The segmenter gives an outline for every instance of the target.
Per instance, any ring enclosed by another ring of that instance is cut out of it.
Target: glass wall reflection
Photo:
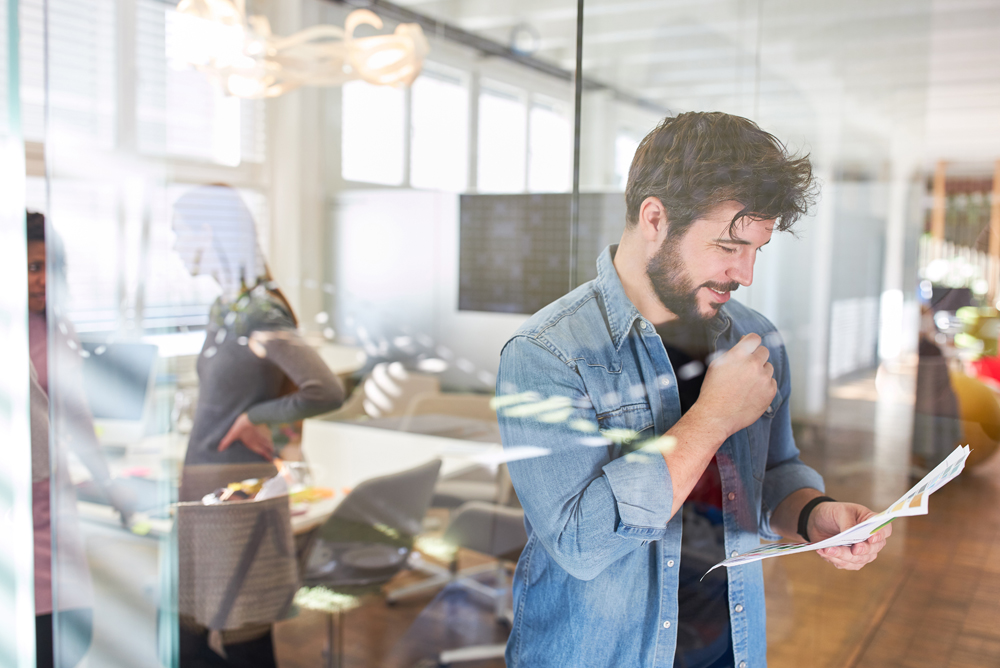
[[[377,2],[368,7],[385,25],[341,2],[243,3],[148,0],[20,1],[30,355],[38,415],[48,414],[35,483],[37,646],[53,648],[52,666],[333,665],[406,666],[460,663],[500,666],[524,590],[525,517],[546,485],[516,471],[552,454],[539,439],[502,443],[501,422],[570,429],[582,452],[639,449],[636,425],[597,410],[611,395],[640,406],[662,376],[578,400],[562,390],[498,386],[503,347],[534,313],[598,276],[598,259],[626,230],[625,192],[639,144],[664,118],[691,111],[720,111],[750,120],[812,166],[820,197],[791,233],[776,233],[753,263],[753,281],[731,295],[775,325],[774,349],[787,356],[790,424],[801,459],[824,477],[826,495],[882,511],[962,443],[974,448],[963,476],[934,495],[929,516],[897,520],[881,558],[858,573],[839,571],[810,554],[763,561],[768,659],[772,665],[901,665],[916,656],[989,663],[993,538],[971,510],[995,507],[1000,410],[995,394],[1000,219],[993,79],[1000,8],[898,2],[886,4],[606,2],[566,3]],[[732,570],[704,571],[725,557],[726,479],[712,463],[681,510],[676,666],[707,666],[733,656]],[[666,329],[659,332],[673,377],[699,385],[714,352]],[[413,84],[379,85],[362,77],[421,42],[429,46]],[[290,48],[280,66],[311,83],[268,97],[268,49]],[[364,40],[390,34],[402,43],[369,61]],[[597,601],[566,614],[596,614],[614,607]]]

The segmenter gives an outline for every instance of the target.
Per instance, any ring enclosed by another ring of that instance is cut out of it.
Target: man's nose
[[[754,263],[756,258],[756,254],[752,249],[747,252],[740,252],[727,273],[731,279],[746,287],[752,285]]]

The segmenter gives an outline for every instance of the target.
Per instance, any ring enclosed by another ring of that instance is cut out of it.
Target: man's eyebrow
[[[745,246],[754,245],[749,241],[744,239],[724,238],[717,238],[715,241],[716,243],[720,243],[742,245],[747,245]],[[762,247],[770,243],[770,239],[760,246]]]

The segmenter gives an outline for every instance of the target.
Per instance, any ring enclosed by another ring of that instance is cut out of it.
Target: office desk
[[[436,458],[442,458],[441,477],[446,477],[479,466],[495,467],[504,460],[502,447],[496,443],[486,443],[384,429],[351,423],[306,419],[303,426],[302,446],[305,459],[313,467],[315,483],[340,491],[352,488],[362,481],[416,467]]]
[[[108,465],[113,478],[144,473],[141,477],[146,477],[161,484],[173,486],[173,490],[163,489],[162,498],[176,498],[176,493],[187,445],[187,437],[176,432],[146,437],[139,443],[128,448],[123,457],[108,457]],[[290,520],[294,534],[303,534],[315,528],[328,518],[345,495],[338,489],[333,497],[308,504],[304,512],[294,505]],[[78,500],[77,509],[81,520],[112,527],[121,527],[119,514],[111,506]],[[149,517],[137,512],[132,524],[142,523],[148,527],[150,537],[158,537],[171,533],[173,525],[173,517]],[[74,483],[89,479],[89,472],[81,465],[73,465],[71,469],[71,477]]]
[[[304,456],[314,469],[314,484],[334,489],[336,496],[309,505],[305,513],[292,514],[291,522],[294,533],[304,533],[320,525],[335,509],[347,492],[364,480],[394,473],[418,466],[436,458],[442,458],[440,477],[445,478],[476,467],[495,467],[505,459],[502,447],[497,443],[487,443],[379,428],[359,424],[308,419],[304,421],[302,444]],[[123,457],[108,459],[113,477],[140,470],[147,470],[149,477],[177,485],[187,443],[186,436],[172,433],[148,437],[135,446],[128,449]],[[109,506],[81,501],[77,504],[81,519],[111,526],[120,526],[118,514]],[[141,521],[148,525],[150,536],[163,536],[172,530],[173,518],[141,517]]]
[[[318,354],[332,371],[343,379],[363,368],[367,360],[367,354],[359,347],[329,343],[325,341],[315,346]]]
[[[308,504],[305,512],[296,513],[293,505],[293,513],[290,518],[291,527],[295,535],[305,534],[321,525],[333,512],[346,495],[339,491],[334,497]],[[81,520],[108,527],[121,527],[120,517],[117,511],[106,505],[81,501],[77,501],[77,509]],[[133,518],[133,527],[143,523],[150,531],[141,533],[155,539],[172,532],[174,520],[172,516],[168,518]]]

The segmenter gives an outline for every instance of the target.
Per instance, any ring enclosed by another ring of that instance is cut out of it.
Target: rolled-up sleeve
[[[611,461],[603,467],[615,499],[620,523],[616,529],[619,534],[643,539],[660,538],[670,517],[672,502],[672,485],[665,459],[655,440],[642,448]]]
[[[772,419],[766,468],[763,484],[759,535],[769,540],[780,540],[781,536],[771,529],[770,522],[772,513],[784,499],[797,490],[805,488],[813,488],[821,491],[825,489],[822,476],[801,461],[798,448],[795,444],[791,425],[789,403],[791,388],[788,360],[784,345],[780,349],[781,370],[779,381],[779,392],[783,400]]]
[[[337,409],[343,404],[345,396],[344,386],[315,350],[302,339],[293,329],[257,332],[253,336],[258,347],[263,347],[266,358],[276,365],[296,387],[294,392],[256,404],[247,411],[248,418],[253,424],[291,422],[322,414]]]
[[[582,380],[575,369],[533,339],[518,335],[503,348],[498,378],[498,415],[503,443],[508,455],[511,478],[532,530],[553,559],[571,575],[587,581],[647,541],[663,538],[672,505],[672,487],[666,463],[655,442],[619,457],[619,447],[603,439],[597,430],[597,417]]]

